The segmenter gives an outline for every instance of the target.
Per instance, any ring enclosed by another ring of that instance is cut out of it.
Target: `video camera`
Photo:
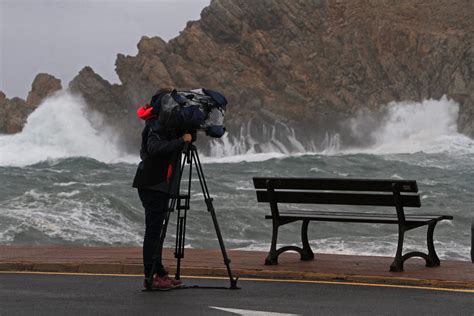
[[[226,98],[218,92],[207,89],[201,88],[187,91],[179,91],[175,90],[162,96],[159,118],[161,124],[168,129],[177,129],[186,130],[190,132],[203,131],[210,137],[219,138],[225,134],[224,119],[227,103]]]

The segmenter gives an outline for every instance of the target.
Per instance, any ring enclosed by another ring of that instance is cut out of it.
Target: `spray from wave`
[[[269,159],[291,157],[312,154],[319,154],[323,155],[332,154],[338,152],[341,146],[341,142],[339,134],[332,134],[322,131],[316,131],[321,132],[326,135],[321,139],[317,140],[310,135],[304,139],[298,138],[295,128],[289,126],[282,122],[277,122],[271,126],[262,125],[256,126],[251,120],[245,124],[241,126],[239,130],[231,133],[226,133],[221,139],[212,139],[209,153],[202,161],[209,163],[231,163],[264,161]]]
[[[352,141],[336,133],[326,133],[322,140],[306,139],[299,139],[294,129],[280,122],[272,126],[262,126],[258,129],[250,122],[242,126],[239,130],[228,133],[221,139],[211,140],[210,150],[202,161],[206,163],[230,163],[264,161],[269,159],[303,155],[334,155],[363,153],[380,155],[422,152],[429,153],[442,153],[469,154],[474,152],[474,141],[457,132],[457,123],[459,104],[444,97],[439,100],[426,100],[422,102],[393,102],[384,107],[384,111],[376,113],[361,112],[345,124],[350,129],[350,137],[368,145],[354,147]],[[0,166],[24,166],[41,162],[73,157],[86,157],[107,163],[125,162],[136,163],[139,157],[125,153],[120,149],[119,142],[113,132],[105,127],[99,114],[88,111],[83,99],[63,92],[45,100],[30,116],[22,132],[18,134],[0,136]]]
[[[114,138],[113,133],[102,126],[102,120],[99,114],[86,111],[86,106],[83,100],[66,92],[61,92],[47,99],[30,115],[22,132],[14,135],[0,135],[0,166],[23,166],[32,164],[42,161],[73,157],[88,157],[103,162],[110,163],[124,161],[137,161],[136,157],[127,156],[119,149],[118,140]]]
[[[357,137],[367,137],[372,144],[366,148],[346,149],[341,149],[341,153],[357,153],[388,154],[411,153],[422,152],[430,154],[443,152],[461,154],[474,153],[474,141],[466,136],[457,132],[457,124],[459,105],[452,100],[448,100],[445,96],[439,100],[426,100],[422,102],[393,102],[388,104],[385,109],[386,113],[382,120],[378,120],[377,114],[367,113],[360,113],[350,121],[352,134]]]
[[[457,132],[457,124],[459,105],[443,96],[440,100],[427,100],[420,102],[390,102],[378,112],[360,111],[356,116],[344,123],[350,129],[349,137],[344,138],[340,133],[326,134],[322,141],[317,143],[313,140],[307,141],[296,138],[294,129],[279,123],[279,127],[263,128],[262,135],[254,135],[252,127],[250,122],[239,131],[236,136],[226,134],[222,139],[215,140],[209,157],[204,158],[206,162],[218,163],[222,162],[261,161],[276,158],[282,158],[301,155],[333,155],[356,154],[360,153],[380,155],[393,154],[407,154],[419,152],[429,153],[470,154],[474,153],[474,141],[466,136]],[[354,142],[367,145],[353,145]]]

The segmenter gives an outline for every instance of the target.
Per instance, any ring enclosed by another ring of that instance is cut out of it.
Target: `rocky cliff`
[[[139,125],[133,115],[136,107],[146,102],[157,88],[164,85],[181,88],[194,87],[209,87],[222,91],[228,98],[231,104],[226,118],[231,134],[265,138],[270,136],[268,126],[281,124],[275,132],[283,138],[294,132],[301,138],[305,135],[321,139],[327,131],[345,131],[339,124],[360,109],[375,111],[390,101],[409,100],[417,101],[428,98],[437,99],[446,94],[460,103],[459,131],[474,137],[474,2],[469,0],[436,0],[424,1],[362,0],[347,1],[311,0],[214,0],[202,11],[200,20],[189,22],[180,35],[167,43],[158,37],[143,37],[138,44],[138,54],[134,56],[117,55],[116,70],[122,85],[111,85],[88,68],[83,69],[70,85],[72,90],[83,95],[91,107],[107,114],[111,122],[116,121],[128,144],[137,144]]]
[[[21,131],[29,114],[35,110],[42,101],[43,99],[57,91],[62,89],[60,80],[48,74],[40,73],[34,79],[31,90],[29,93],[26,101],[17,97],[10,99],[6,98],[5,94],[0,91],[0,133],[16,133]]]

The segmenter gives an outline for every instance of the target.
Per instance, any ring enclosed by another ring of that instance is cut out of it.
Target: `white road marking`
[[[212,306],[208,306],[211,308],[220,310],[240,315],[247,316],[298,316],[299,314],[280,313],[274,312],[263,311],[249,310],[241,309],[227,308]]]

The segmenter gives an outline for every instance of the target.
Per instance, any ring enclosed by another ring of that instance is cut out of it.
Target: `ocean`
[[[264,218],[269,212],[268,204],[257,203],[251,177],[259,176],[406,179],[417,180],[422,201],[421,209],[407,209],[407,213],[454,215],[454,220],[440,222],[435,231],[435,247],[441,259],[470,260],[471,238],[471,223],[474,217],[474,140],[458,133],[456,124],[459,107],[454,101],[443,99],[419,102],[389,103],[384,121],[371,132],[371,143],[361,148],[345,144],[337,134],[329,135],[322,145],[308,146],[291,135],[284,141],[273,139],[261,141],[260,153],[255,147],[227,137],[213,142],[211,151],[200,153],[207,181],[227,249],[258,250],[268,251],[271,238],[271,221]],[[137,195],[131,184],[139,157],[122,152],[112,130],[103,127],[100,115],[86,111],[83,101],[66,93],[61,93],[44,101],[36,111],[31,114],[23,131],[14,135],[0,135],[0,244],[115,246],[140,246],[143,238],[144,212]],[[394,256],[398,233],[396,225],[332,223],[311,223],[309,230],[310,243],[315,253],[353,254],[383,256]],[[197,175],[192,183],[192,207],[188,214],[186,237],[186,248],[218,248],[218,244],[210,215],[206,210]],[[406,235],[406,250],[426,250],[426,228],[417,228]],[[290,224],[280,229],[280,243],[298,245],[300,225]],[[176,215],[172,215],[165,246],[174,247]],[[367,116],[360,115],[351,120],[355,135],[367,121]],[[360,210],[374,211],[374,208],[361,208]],[[290,142],[292,147],[283,145]]]

